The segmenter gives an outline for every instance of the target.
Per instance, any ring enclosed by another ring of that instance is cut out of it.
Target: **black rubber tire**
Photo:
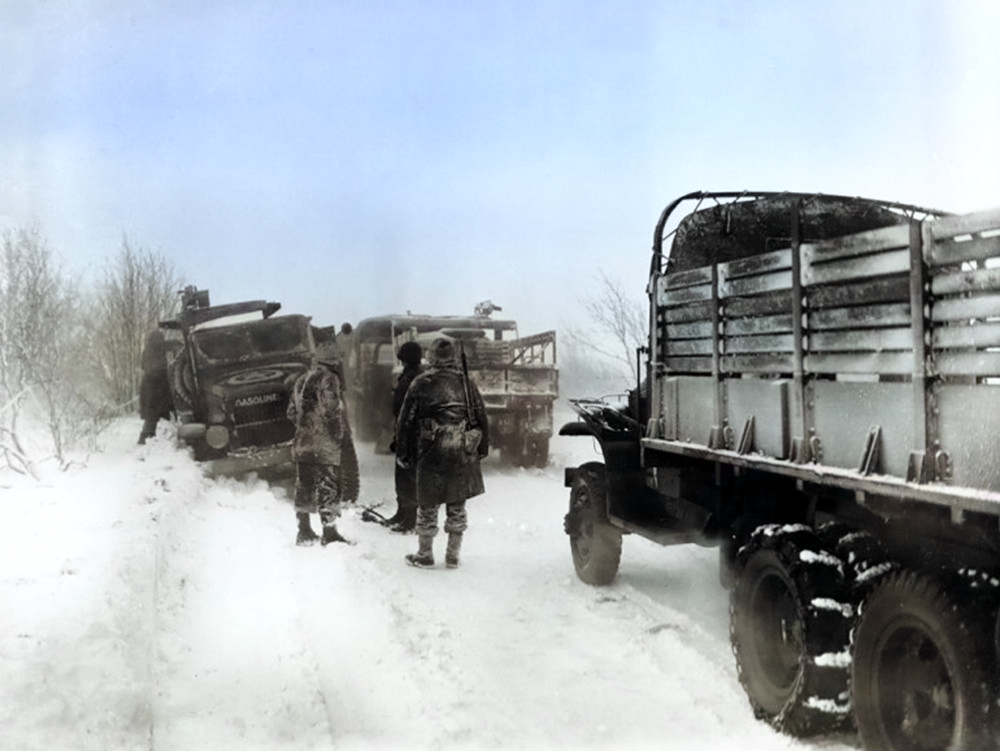
[[[789,526],[768,525],[757,529],[737,555],[730,604],[730,634],[740,680],[756,716],[789,735],[803,736],[839,728],[846,724],[850,709],[848,701],[850,606],[844,603],[843,565],[809,528],[797,525]]]
[[[851,685],[857,729],[866,751],[912,751],[936,749],[982,749],[995,747],[990,737],[990,705],[995,693],[992,676],[995,664],[990,636],[991,625],[980,611],[963,603],[963,587],[946,586],[929,575],[899,570],[884,578],[865,601],[854,636],[853,664]]]
[[[518,432],[513,432],[503,438],[500,447],[500,463],[507,466],[522,467],[524,460],[524,452],[525,446],[523,437]]]
[[[176,412],[192,411],[194,405],[193,382],[193,376],[189,359],[186,353],[180,353],[177,357],[168,367],[168,380]]]
[[[353,439],[349,438],[343,442],[341,456],[342,501],[346,503],[352,503],[358,500],[360,493],[360,477],[359,464]]]
[[[581,580],[588,584],[601,586],[613,583],[619,568],[622,544],[622,532],[607,520],[607,491],[604,465],[597,463],[588,463],[579,468],[571,488],[570,508],[565,520],[565,528],[570,538],[570,546],[576,573]]]
[[[549,461],[549,438],[537,438],[529,441],[529,449],[525,458],[525,465],[542,469],[546,467]]]

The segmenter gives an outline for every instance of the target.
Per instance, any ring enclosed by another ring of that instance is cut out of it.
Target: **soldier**
[[[147,439],[155,437],[157,425],[160,419],[170,420],[173,404],[169,385],[166,356],[167,350],[163,332],[157,328],[148,333],[141,358],[142,373],[139,396],[140,416],[144,422],[138,440],[138,445],[144,445]]]
[[[395,469],[395,483],[397,510],[385,523],[392,531],[406,533],[414,530],[417,516],[416,467],[402,467],[397,461]],[[417,342],[405,342],[400,347],[396,356],[403,364],[403,369],[399,375],[392,397],[392,412],[394,420],[398,418],[405,396],[411,383],[422,371],[422,349]],[[395,438],[390,449],[395,450]]]
[[[351,543],[337,530],[336,523],[342,502],[356,499],[357,466],[350,466],[353,456],[353,442],[342,394],[338,362],[323,361],[319,354],[313,358],[310,368],[295,380],[286,414],[296,427],[292,456],[296,462],[295,506],[298,523],[297,546],[311,545],[320,539],[310,525],[310,513],[319,513],[322,529],[321,545],[337,542]]]
[[[405,395],[397,423],[397,462],[401,467],[415,467],[418,505],[417,521],[418,551],[405,557],[410,565],[427,568],[434,565],[432,546],[437,530],[438,506],[444,504],[446,509],[444,529],[449,535],[445,558],[447,568],[457,568],[463,534],[467,526],[466,500],[485,492],[480,462],[488,453],[488,429],[486,412],[480,392],[457,362],[454,342],[447,337],[434,340],[428,353],[429,369],[416,377]]]

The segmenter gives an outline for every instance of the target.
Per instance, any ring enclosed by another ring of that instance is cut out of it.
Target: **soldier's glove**
[[[397,456],[396,461],[397,466],[404,469],[408,469],[411,467],[411,463],[407,460],[401,457]]]
[[[394,454],[396,451],[396,446],[395,441],[391,441],[388,447],[389,452]]]

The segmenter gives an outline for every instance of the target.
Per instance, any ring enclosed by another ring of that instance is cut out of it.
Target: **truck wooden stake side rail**
[[[693,543],[719,546],[722,582],[731,588],[731,637],[740,679],[755,714],[783,731],[800,736],[855,725],[865,749],[975,749],[996,747],[1000,629],[1000,464],[995,458],[1000,432],[1000,210],[961,215],[883,201],[814,194],[697,192],[667,205],[656,226],[648,285],[650,341],[641,352],[644,376],[621,406],[598,400],[572,400],[580,419],[559,432],[597,437],[605,460],[565,470],[571,501],[565,522],[577,574],[589,584],[609,584],[618,573],[623,534],[632,533],[662,544]]]

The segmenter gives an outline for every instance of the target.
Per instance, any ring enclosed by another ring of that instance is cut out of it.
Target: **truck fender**
[[[561,436],[586,436],[599,437],[597,431],[593,429],[590,425],[583,421],[575,421],[563,425],[559,430],[558,434]]]

